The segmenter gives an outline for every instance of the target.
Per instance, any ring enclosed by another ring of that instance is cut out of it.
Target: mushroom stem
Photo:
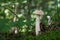
[[[40,16],[38,14],[36,17],[36,26],[35,31],[36,29],[36,35],[38,35],[41,30],[40,27]]]

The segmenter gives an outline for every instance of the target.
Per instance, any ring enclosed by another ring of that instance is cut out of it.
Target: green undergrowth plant
[[[23,40],[60,40],[60,31],[58,31],[54,30],[54,31],[47,32],[43,34],[36,36],[29,36],[22,39]]]
[[[25,35],[20,36],[18,35],[22,35],[20,33],[14,36],[14,38],[11,34],[11,38],[9,35],[8,37],[9,39],[7,40],[60,40],[60,30],[51,30],[53,31],[45,32],[43,34],[36,36],[30,35],[28,34],[24,36]],[[0,40],[5,40],[3,35],[0,35]]]

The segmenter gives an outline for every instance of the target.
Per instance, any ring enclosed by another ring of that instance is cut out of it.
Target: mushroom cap
[[[44,12],[41,10],[36,10],[32,13],[42,16],[44,15]]]
[[[46,17],[49,19],[52,17],[48,16]]]

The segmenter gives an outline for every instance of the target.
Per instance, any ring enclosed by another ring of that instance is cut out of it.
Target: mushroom
[[[40,27],[40,23],[42,18],[44,14],[45,13],[41,10],[36,10],[32,13],[36,14],[36,25],[35,29],[36,31],[36,35],[40,34],[38,33],[40,32],[41,34],[40,30],[41,31]]]
[[[48,25],[52,24],[51,23],[51,16],[47,16],[48,21]]]

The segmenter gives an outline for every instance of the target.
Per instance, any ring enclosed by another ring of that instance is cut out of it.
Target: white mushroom
[[[42,10],[36,10],[32,13],[36,14],[36,25],[35,29],[36,31],[36,35],[38,35],[41,30],[40,27],[40,23],[42,18],[44,14]],[[40,20],[40,18],[41,18],[41,19]]]
[[[51,23],[51,16],[47,16],[48,21],[48,25],[52,24]]]

